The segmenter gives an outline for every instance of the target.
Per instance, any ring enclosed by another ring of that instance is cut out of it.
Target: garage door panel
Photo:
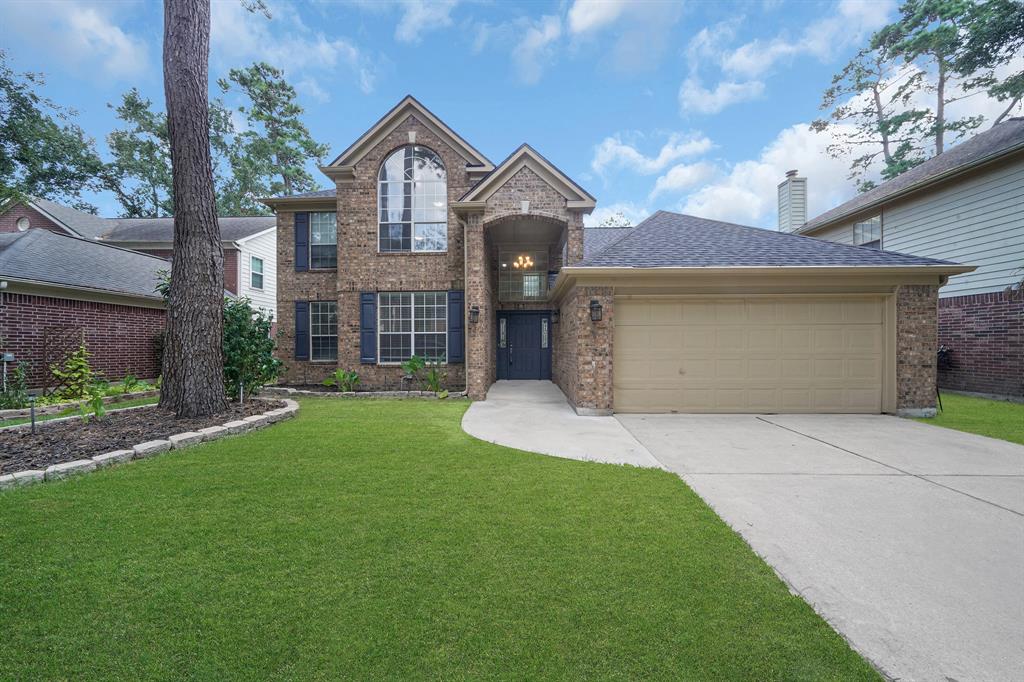
[[[826,299],[822,298],[780,297],[741,299],[622,300],[616,302],[614,353],[614,405],[618,412],[880,412],[884,364],[883,306],[881,298]]]

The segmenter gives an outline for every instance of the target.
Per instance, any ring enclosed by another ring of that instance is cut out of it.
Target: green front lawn
[[[120,409],[144,405],[156,404],[159,400],[159,396],[151,396],[149,397],[137,398],[109,404],[105,406],[108,413]],[[37,414],[36,421],[37,423],[54,419],[80,414],[79,406],[73,406],[56,413],[43,415]],[[0,421],[0,428],[2,428],[31,422],[31,418],[16,418]],[[87,412],[91,417],[92,411]]]
[[[917,420],[935,425],[1005,440],[1024,445],[1024,404],[966,396],[955,394],[944,393],[941,395],[943,408],[935,418]]]
[[[566,460],[525,453],[473,440],[458,427],[465,402],[306,400],[298,418],[259,432],[73,479],[0,494],[0,676],[9,679],[185,678],[200,679],[659,678],[682,679],[879,679],[874,670],[798,597],[676,476],[659,471]]]

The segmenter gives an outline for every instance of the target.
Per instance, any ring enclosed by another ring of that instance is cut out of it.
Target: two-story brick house
[[[595,198],[528,145],[523,145],[496,166],[412,97],[407,97],[322,170],[335,184],[331,190],[265,200],[277,214],[279,345],[286,384],[316,384],[338,368],[358,371],[364,389],[400,388],[403,374],[400,363],[414,354],[445,363],[449,387],[466,387],[471,398],[483,399],[493,381],[505,379],[552,379],[579,413],[642,412],[934,412],[935,399],[935,301],[938,288],[948,276],[972,270],[952,263],[875,251],[660,211],[634,228],[611,232],[584,229],[583,217],[595,208]]]

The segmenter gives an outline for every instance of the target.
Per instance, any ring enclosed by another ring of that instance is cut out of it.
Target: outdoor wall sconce
[[[553,324],[557,324],[559,322],[560,314],[560,310],[557,309],[552,311],[551,315],[551,319]]]
[[[589,305],[591,320],[594,322],[601,321],[603,313],[603,308],[597,299],[592,299]]]
[[[470,308],[469,313],[469,321],[474,324],[478,322],[480,311],[478,306],[475,305]]]

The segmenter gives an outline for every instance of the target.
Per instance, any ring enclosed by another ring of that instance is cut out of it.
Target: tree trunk
[[[944,97],[946,81],[946,73],[944,56],[940,54],[938,57],[938,71],[935,136],[935,155],[943,154],[944,149],[945,112],[944,114],[945,101]]]
[[[879,71],[879,79],[872,84],[872,91],[876,114],[876,118],[878,129],[882,139],[883,155],[885,161],[888,166],[892,161],[892,156],[890,150],[890,145],[889,136],[884,127],[884,107],[882,103],[879,90],[881,75],[881,71]]]
[[[226,408],[222,356],[223,318],[223,257],[213,184],[209,135],[208,96],[208,66],[210,15],[209,0],[165,0],[163,62],[173,184],[174,233],[172,271],[167,314],[167,327],[160,406],[172,410],[180,417],[196,417],[220,413]]]

